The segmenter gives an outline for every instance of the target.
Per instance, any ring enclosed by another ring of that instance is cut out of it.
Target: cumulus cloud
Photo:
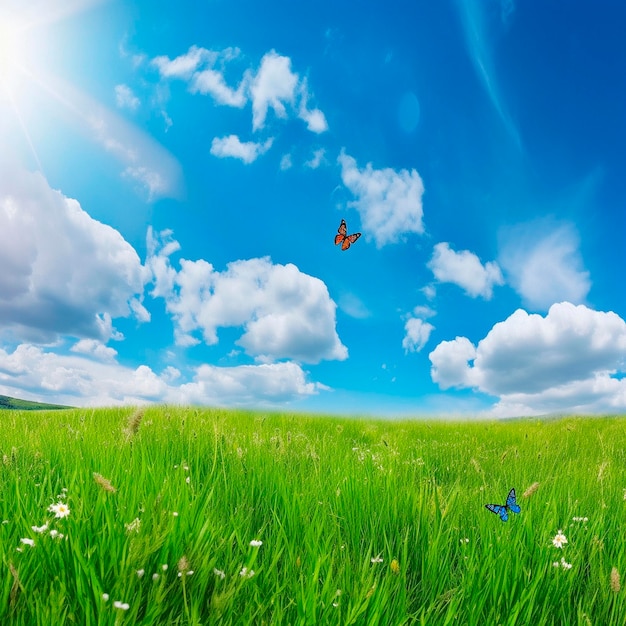
[[[579,248],[579,236],[574,226],[568,223],[557,223],[546,220],[539,220],[526,224],[522,224],[511,228],[503,234],[500,261],[507,275],[508,281],[521,297],[525,306],[531,309],[545,311],[555,302],[565,300],[575,303],[583,303],[591,287],[589,272],[585,268]]]
[[[115,90],[116,103],[119,108],[124,108],[135,111],[140,107],[140,99],[135,95],[130,87],[124,84],[120,84],[115,87],[114,92]]]
[[[253,80],[250,89],[252,99],[253,119],[253,131],[264,126],[268,110],[272,109],[276,116],[283,119],[287,117],[286,104],[293,106],[295,100],[296,90],[299,80],[298,75],[291,70],[291,59],[271,51],[262,58],[260,67]]]
[[[307,382],[305,373],[298,364],[291,362],[229,367],[218,367],[210,365],[201,365],[197,370],[194,381],[180,386],[178,393],[186,404],[205,403],[207,398],[211,398],[213,404],[225,404],[231,406],[265,403],[282,403],[309,396],[329,388],[319,383]]]
[[[504,321],[496,324],[475,347],[465,336],[442,342],[430,354],[432,379],[442,388],[473,388],[500,399],[493,412],[501,415],[542,413],[558,411],[591,412],[624,411],[626,407],[626,379],[618,375],[626,371],[626,322],[613,312],[601,312],[567,302],[553,304],[545,317],[519,309]]]
[[[417,317],[409,317],[405,324],[405,336],[402,342],[402,346],[406,353],[411,352],[420,352],[427,343],[431,333],[434,329],[433,325]]]
[[[377,248],[399,241],[404,234],[411,233],[421,234],[424,230],[422,200],[424,188],[421,178],[416,170],[402,170],[398,172],[390,168],[375,170],[369,162],[364,169],[359,169],[355,159],[342,150],[338,158],[342,171],[342,181],[357,199],[349,204],[360,212],[363,233],[374,238]]]
[[[462,288],[469,296],[474,297],[480,296],[488,300],[492,295],[494,285],[502,285],[504,281],[499,267],[496,262],[488,262],[483,266],[478,256],[467,250],[456,252],[450,248],[449,243],[443,242],[435,245],[431,259],[427,265],[439,282],[447,282],[455,284]]]
[[[336,333],[336,304],[330,299],[326,285],[321,280],[303,273],[293,264],[281,265],[272,263],[268,257],[231,262],[223,272],[216,271],[210,263],[201,259],[197,261],[180,260],[180,269],[175,274],[171,273],[167,251],[172,249],[171,235],[161,233],[159,238],[150,232],[149,250],[153,250],[146,263],[148,268],[152,269],[155,281],[155,293],[164,294],[167,309],[174,318],[177,342],[182,345],[190,345],[198,341],[194,333],[199,330],[208,346],[218,342],[217,330],[221,327],[243,327],[244,331],[236,343],[259,361],[269,362],[280,359],[293,359],[301,362],[316,363],[323,359],[347,359],[347,350]],[[173,277],[173,284],[169,290],[162,284],[166,280],[169,286]]]
[[[237,135],[233,134],[225,137],[213,139],[210,152],[215,156],[222,158],[227,157],[237,158],[247,164],[252,163],[261,155],[268,151],[273,143],[272,137],[263,143],[251,142],[242,142]]]
[[[410,315],[406,316],[405,331],[405,336],[402,342],[405,353],[414,352],[420,352],[429,340],[431,334],[435,327],[431,324],[425,321],[436,314],[434,310],[427,306],[416,306]]]
[[[91,339],[82,339],[71,347],[71,351],[74,352],[91,356],[102,361],[113,361],[117,355],[117,351],[97,340]]]
[[[135,250],[116,230],[91,218],[76,201],[51,188],[41,174],[6,167],[0,177],[0,313],[0,325],[13,329],[17,336],[52,341],[60,334],[107,341],[113,333],[111,318],[134,316],[141,321],[150,317],[140,301],[143,294],[145,273]]]
[[[133,368],[120,365],[107,353],[98,355],[99,349],[96,344],[78,343],[73,354],[63,355],[28,344],[19,344],[12,353],[0,348],[0,393],[15,396],[56,403],[83,406],[134,405],[156,402],[160,403],[257,406],[275,406],[307,397],[328,388],[319,383],[308,382],[306,374],[296,363],[283,363],[227,367],[204,365],[194,369],[191,381],[176,385],[181,376],[177,368],[167,367],[159,375],[146,365]],[[97,358],[85,358],[81,353],[85,353]]]

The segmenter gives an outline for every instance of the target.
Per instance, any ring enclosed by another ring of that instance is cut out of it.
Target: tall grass
[[[128,408],[37,413],[0,411],[0,556],[0,623],[25,625],[82,624],[382,624],[467,625],[625,624],[626,606],[619,576],[626,571],[626,430],[620,418],[484,423],[391,422],[156,406],[137,413]],[[523,511],[505,523],[483,507],[486,502],[502,503],[513,486]],[[49,507],[63,501],[71,512],[57,519]],[[560,549],[551,542],[559,529],[569,540]]]

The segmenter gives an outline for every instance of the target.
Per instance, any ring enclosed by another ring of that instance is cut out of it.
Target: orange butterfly
[[[342,218],[340,226],[338,229],[338,233],[335,237],[335,245],[342,244],[341,249],[345,251],[349,248],[351,244],[356,242],[361,236],[360,232],[355,234],[347,235],[347,226],[346,221]]]

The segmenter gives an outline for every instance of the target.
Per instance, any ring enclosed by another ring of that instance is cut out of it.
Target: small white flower
[[[178,517],[179,513],[178,515],[178,512],[174,511],[173,513],[172,511],[172,515],[175,517]]]
[[[240,576],[247,578],[252,578],[255,574],[254,570],[250,570],[246,567],[245,566],[241,569],[240,574]]]
[[[162,566],[162,570],[165,571],[167,571],[168,567],[168,564],[163,564]]]
[[[190,484],[190,478],[191,477],[187,476],[185,482],[188,484]]]
[[[185,471],[189,471],[189,467],[186,465],[184,465],[183,468]]]
[[[140,578],[144,576],[145,570],[144,569],[140,569],[136,571],[137,575]]]
[[[216,568],[215,567],[213,571],[216,576],[223,580],[224,578],[225,580],[225,572]]]
[[[29,538],[21,538],[20,541],[23,544],[30,546],[30,547],[34,547],[35,543],[35,542],[33,539]]]
[[[558,548],[562,548],[564,544],[568,543],[567,537],[563,534],[562,530],[559,530],[557,534],[552,541],[553,545]]]
[[[383,558],[379,556],[371,558],[371,563],[381,563],[383,562]]]
[[[64,538],[64,534],[63,533],[59,533],[56,529],[52,529],[49,534],[52,539],[59,539],[59,540]]]
[[[103,593],[102,596],[103,601],[106,602],[109,600],[109,594],[105,593]]]
[[[194,571],[192,570],[188,570],[190,571],[187,571],[186,575],[188,576],[192,576],[194,573]]]
[[[46,523],[40,527],[34,526],[31,527],[33,531],[37,533],[41,533],[45,532],[48,528],[48,523]]]
[[[129,609],[129,605],[128,603],[124,603],[120,601],[114,601],[113,606],[117,609],[123,610],[125,611]]]
[[[260,540],[251,540],[249,544],[250,546],[255,547],[259,547],[261,546],[263,542]]]
[[[152,578],[155,582],[159,577],[159,574],[158,573],[154,573],[152,576]]]
[[[47,510],[55,514],[55,518],[63,518],[69,516],[70,510],[68,506],[63,502],[58,502],[58,503],[50,505]]]
[[[332,605],[333,607],[337,608],[339,605],[339,603],[337,602],[333,602]]]

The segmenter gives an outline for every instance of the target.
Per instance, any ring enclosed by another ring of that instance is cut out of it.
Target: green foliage
[[[157,406],[145,410],[107,409],[37,413],[0,411],[3,427],[0,433],[0,624],[156,625],[265,624],[356,624],[493,625],[624,624],[626,605],[614,571],[626,573],[626,550],[622,525],[626,511],[626,431],[621,418],[534,420],[504,423],[397,422]],[[510,488],[515,486],[522,512],[504,523],[483,507],[486,502],[503,503]],[[64,501],[71,514],[56,519],[49,505]],[[560,550],[551,543],[559,529],[569,540]],[[128,604],[127,610],[113,607],[115,601]],[[532,496],[522,494],[538,481]],[[34,539],[34,548],[20,540]]]

